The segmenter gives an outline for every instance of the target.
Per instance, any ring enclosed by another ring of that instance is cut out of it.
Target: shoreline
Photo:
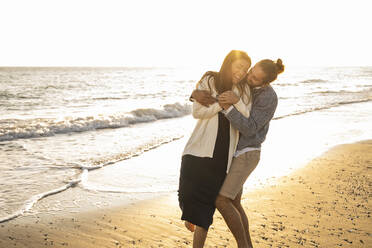
[[[307,165],[279,178],[274,184],[257,189],[245,191],[242,200],[248,215],[252,237],[255,247],[266,247],[280,244],[281,247],[366,247],[372,243],[372,230],[371,203],[367,202],[372,190],[372,178],[370,170],[372,169],[372,139],[351,144],[338,145],[310,161]],[[124,206],[116,206],[88,209],[80,205],[87,211],[75,212],[64,209],[55,213],[39,213],[28,215],[0,224],[0,247],[39,247],[43,246],[66,247],[191,247],[192,235],[185,229],[181,221],[176,192],[171,194],[162,194],[155,198],[129,203]],[[205,247],[236,247],[235,242],[220,214],[216,211],[213,224],[210,229]],[[74,187],[75,197],[83,190]],[[84,199],[89,203],[89,196]],[[65,195],[71,195],[70,191]]]

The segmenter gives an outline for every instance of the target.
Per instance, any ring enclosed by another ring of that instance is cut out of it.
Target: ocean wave
[[[17,96],[7,91],[0,91],[0,99],[7,99],[14,98]]]
[[[327,80],[319,79],[307,79],[309,80],[304,80],[299,82],[299,84],[310,83],[322,83],[327,82]]]
[[[68,183],[58,188],[45,192],[35,195],[25,202],[25,203],[22,208],[4,217],[0,218],[0,223],[6,222],[21,216],[32,208],[36,203],[42,199],[47,197],[64,191],[68,189],[77,185],[81,180],[80,176],[79,178]]]
[[[20,209],[6,216],[0,217],[0,223],[6,222],[14,219],[24,215],[26,212],[30,211],[37,202],[49,196],[57,194],[65,191],[70,188],[75,187],[79,185],[82,189],[89,191],[99,192],[116,193],[166,193],[175,192],[175,189],[157,189],[141,188],[129,190],[125,190],[117,187],[95,186],[88,183],[87,184],[89,172],[95,170],[100,169],[106,166],[114,164],[118,162],[138,156],[143,153],[156,148],[164,144],[171,142],[182,137],[177,137],[175,138],[170,138],[161,142],[143,147],[144,148],[134,153],[128,154],[124,154],[118,157],[114,157],[110,159],[110,161],[105,160],[99,162],[95,160],[95,164],[90,165],[86,165],[72,162],[69,162],[67,167],[50,166],[49,169],[70,169],[72,168],[81,170],[74,177],[63,181],[65,184],[62,186],[52,190],[35,195],[28,199],[23,205]]]
[[[372,99],[360,99],[362,100],[345,101],[334,103],[330,105],[323,106],[317,107],[312,108],[301,111],[296,112],[284,115],[278,116],[273,118],[273,120],[276,120],[292,116],[304,114],[312,112],[317,111],[328,109],[344,105],[351,104],[367,102],[372,101]]]
[[[173,103],[175,104],[168,104],[163,106],[163,109],[155,109],[151,108],[134,110],[128,113],[104,116],[96,116],[80,117],[76,118],[68,117],[61,121],[53,119],[38,118],[26,120],[12,119],[0,120],[0,142],[18,139],[22,139],[53,136],[56,134],[64,134],[74,132],[81,132],[90,131],[98,129],[117,128],[126,127],[140,123],[150,122],[163,119],[182,117],[191,113],[191,105],[187,104]]]
[[[354,92],[343,90],[335,91],[329,90],[325,90],[323,91],[316,91],[309,93],[312,94],[338,94],[342,93],[340,94],[345,93],[356,93]]]
[[[309,95],[312,94],[357,94],[364,93],[371,94],[372,92],[372,88],[368,87],[366,87],[361,85],[351,89],[350,88],[346,90],[345,89],[335,90],[322,90],[316,91],[309,93]]]
[[[119,97],[97,97],[95,98],[90,98],[93,100],[122,100],[127,98]]]
[[[90,171],[93,170],[99,169],[112,164],[139,156],[144,153],[151,150],[155,149],[165,144],[181,139],[183,135],[177,136],[172,136],[155,140],[151,142],[146,143],[140,146],[125,152],[111,155],[107,157],[98,158],[91,160],[89,165],[85,165],[73,163],[68,163],[72,168]]]

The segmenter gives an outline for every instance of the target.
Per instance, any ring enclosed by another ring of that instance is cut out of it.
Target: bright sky
[[[0,5],[0,66],[125,66],[220,65],[225,55],[232,49],[246,50],[254,62],[264,58],[282,58],[286,65],[367,65],[372,66],[372,34],[371,30],[372,18],[369,1],[358,0],[350,1],[315,0],[309,1],[281,0],[248,0],[242,1],[194,0],[116,0],[65,0],[61,1],[51,0],[1,0]]]

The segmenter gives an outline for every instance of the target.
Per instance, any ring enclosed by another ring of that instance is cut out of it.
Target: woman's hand
[[[225,110],[226,110],[232,105],[230,104],[223,104],[219,102],[219,104],[221,107],[222,108]]]
[[[225,91],[225,92],[218,96],[218,100],[221,106],[224,105],[230,105],[235,104],[241,99],[232,91]]]

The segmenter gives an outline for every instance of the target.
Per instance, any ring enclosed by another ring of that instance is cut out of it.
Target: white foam
[[[128,113],[122,113],[104,116],[100,115],[96,116],[76,117],[65,117],[64,120],[58,121],[54,119],[43,119],[41,118],[24,120],[14,119],[0,120],[1,123],[5,123],[0,128],[0,141],[5,141],[18,139],[53,136],[56,134],[61,134],[75,132],[81,132],[99,129],[127,127],[128,126],[146,122],[150,122],[162,119],[182,117],[191,113],[191,106],[188,104],[173,103],[175,104],[168,104],[163,106],[163,109],[152,109],[154,108],[138,109],[134,110]]]
[[[21,216],[28,211],[40,200],[48,196],[56,194],[66,190],[71,187],[73,187],[77,185],[81,180],[80,178],[73,180],[70,182],[61,187],[45,192],[33,196],[28,200],[26,201],[22,208],[17,211],[13,212],[13,213],[6,216],[1,219],[0,218],[0,223],[2,223],[16,218],[20,216]]]

